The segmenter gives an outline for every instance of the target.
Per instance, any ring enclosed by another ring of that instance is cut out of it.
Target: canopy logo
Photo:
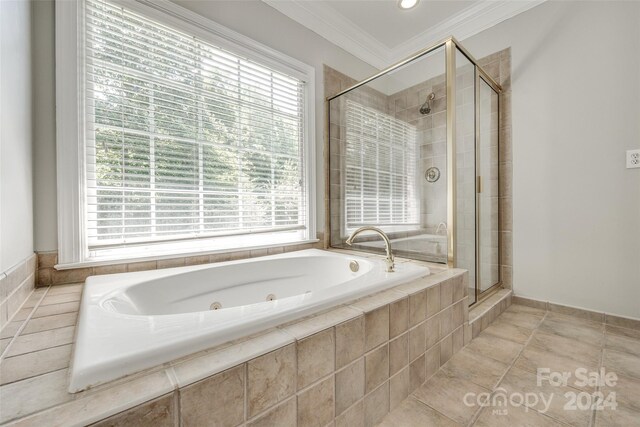
[[[564,411],[579,410],[615,410],[617,405],[615,392],[594,391],[604,387],[613,388],[617,385],[618,377],[614,372],[608,372],[603,368],[598,371],[589,371],[584,368],[577,369],[573,372],[559,372],[546,368],[538,368],[537,371],[535,387],[539,387],[541,391],[510,392],[502,386],[491,392],[476,393],[470,392],[464,395],[463,403],[467,406],[491,407],[493,415],[507,415],[509,407],[522,407],[525,411],[534,410],[541,413],[547,413],[555,400],[560,402],[553,407],[561,407]],[[584,391],[592,388],[592,392]]]

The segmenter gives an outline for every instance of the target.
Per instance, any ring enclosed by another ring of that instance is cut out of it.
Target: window
[[[419,212],[416,191],[417,187],[416,166],[416,131],[415,127],[393,117],[347,99],[346,118],[345,193],[346,225],[347,232],[364,225],[373,225],[392,230],[419,226]]]
[[[315,238],[312,210],[313,162],[311,95],[313,86],[313,70],[288,58],[296,67],[282,66],[282,56],[258,45],[263,52],[250,52],[246,45],[256,48],[257,44],[171,4],[159,3],[163,8],[171,8],[173,13],[169,14],[135,2],[86,0],[79,3],[77,14],[82,60],[78,60],[77,77],[81,95],[78,105],[79,166],[84,170],[79,182],[79,237],[73,244],[84,246],[66,261],[78,264],[84,261],[183,252],[221,250],[301,242]],[[203,23],[225,34],[225,39],[202,30]],[[242,41],[235,44],[228,41],[230,34]],[[180,22],[174,17],[178,12],[184,16]]]

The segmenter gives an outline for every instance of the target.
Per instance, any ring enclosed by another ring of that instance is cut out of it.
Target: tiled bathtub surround
[[[19,317],[24,315],[19,310],[34,288],[36,271],[36,256],[34,253],[7,271],[0,273],[0,328],[2,328],[15,316]]]
[[[57,264],[57,251],[41,252],[37,254],[38,261],[36,285],[40,287],[45,286],[84,282],[88,276],[168,268],[211,263],[244,259],[314,248],[323,250],[323,242],[324,238],[322,233],[318,233],[319,242],[315,243],[292,245],[263,249],[241,251],[192,256],[179,257],[128,263],[113,264],[93,267],[57,270],[53,267]]]
[[[466,273],[461,270],[448,270],[391,289],[311,317],[270,330],[244,340],[227,344],[157,368],[73,395],[66,393],[68,367],[81,285],[68,285],[37,289],[29,301],[34,307],[24,321],[11,324],[16,338],[9,338],[0,367],[0,421],[18,425],[67,425],[86,424],[103,420],[100,425],[252,425],[325,425],[335,422],[335,426],[374,425],[433,374],[472,338],[468,322]]]

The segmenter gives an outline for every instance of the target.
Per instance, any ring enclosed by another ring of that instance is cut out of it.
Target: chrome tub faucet
[[[357,229],[353,232],[345,242],[347,245],[351,246],[355,237],[362,232],[367,231],[372,231],[380,235],[383,239],[385,243],[386,255],[386,272],[394,272],[394,257],[392,252],[391,245],[390,241],[387,235],[380,229],[376,227],[370,226],[365,226]]]

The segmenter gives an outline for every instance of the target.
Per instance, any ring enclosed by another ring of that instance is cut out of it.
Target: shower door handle
[[[477,193],[482,193],[482,183],[481,176],[477,176]]]

